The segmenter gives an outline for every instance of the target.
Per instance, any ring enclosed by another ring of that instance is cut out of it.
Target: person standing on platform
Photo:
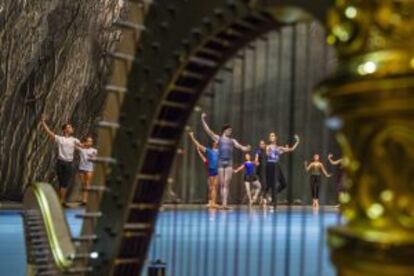
[[[208,168],[208,186],[209,190],[208,197],[208,203],[207,208],[216,208],[218,207],[216,199],[217,199],[217,187],[218,165],[218,154],[217,143],[213,141],[211,149],[200,144],[195,138],[193,132],[189,132],[189,136],[194,145],[195,145],[200,156]],[[203,153],[205,153],[208,158],[204,157]]]
[[[96,159],[97,153],[97,149],[93,148],[93,137],[87,136],[84,140],[83,147],[76,147],[79,151],[80,160],[79,165],[79,176],[82,184],[83,190],[82,201],[82,205],[86,205],[88,197],[88,193],[87,189],[88,189],[91,183],[94,173],[94,165],[93,160]]]
[[[261,184],[262,188],[261,196],[260,202],[265,206],[267,201],[266,199],[266,195],[265,193],[267,185],[266,184],[266,162],[267,158],[266,149],[266,144],[264,140],[260,140],[259,144],[259,148],[256,150],[255,155],[255,162],[257,166],[257,175]]]
[[[328,178],[332,175],[328,173],[327,172],[322,162],[320,162],[320,158],[319,154],[314,154],[312,162],[308,164],[307,160],[306,162],[305,160],[305,168],[307,172],[310,172],[310,185],[312,198],[313,202],[312,207],[315,209],[319,208],[319,193],[321,181],[321,177],[322,173]]]
[[[228,198],[229,188],[231,181],[233,173],[233,151],[234,147],[248,153],[250,146],[244,146],[240,144],[237,140],[232,138],[232,128],[229,124],[222,127],[221,135],[216,134],[211,130],[206,122],[207,113],[202,113],[201,118],[202,124],[204,129],[211,139],[218,144],[218,174],[219,186],[221,187],[222,209],[231,209],[227,206],[228,202]]]
[[[249,201],[249,207],[253,207],[252,206],[256,201],[258,197],[261,190],[261,184],[256,174],[255,168],[257,165],[257,163],[252,161],[250,153],[246,153],[245,156],[245,162],[240,166],[236,169],[235,168],[234,173],[238,173],[240,171],[244,169],[245,173],[244,174],[244,182],[246,190],[246,193],[248,197]],[[254,194],[252,197],[252,190],[254,187]]]
[[[271,191],[272,201],[273,205],[276,205],[277,199],[276,201],[277,194],[284,190],[287,186],[286,180],[281,169],[279,161],[280,161],[280,156],[285,153],[292,152],[296,149],[299,144],[300,140],[299,136],[297,135],[294,136],[295,142],[292,147],[287,146],[279,146],[277,143],[278,136],[273,132],[269,134],[269,140],[270,144],[267,145],[266,150],[267,155],[266,166],[266,190],[264,191],[265,195],[269,190]]]
[[[62,127],[62,136],[54,134],[47,125],[45,116],[42,116],[41,120],[41,124],[44,130],[52,140],[56,143],[58,150],[58,156],[56,166],[56,172],[58,180],[59,188],[59,193],[60,199],[63,205],[67,207],[66,201],[67,189],[72,179],[73,173],[73,164],[74,154],[76,147],[81,147],[82,145],[78,139],[72,136],[74,132],[73,126],[69,123],[65,123]]]

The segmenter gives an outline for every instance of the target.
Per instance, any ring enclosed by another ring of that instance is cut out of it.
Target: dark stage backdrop
[[[313,153],[320,153],[329,171],[336,172],[335,168],[327,163],[327,154],[331,152],[338,156],[339,152],[332,133],[325,126],[323,114],[313,106],[312,89],[336,67],[336,59],[333,49],[326,45],[324,33],[322,27],[314,21],[293,26],[287,26],[278,31],[272,32],[250,44],[225,65],[209,86],[189,122],[189,126],[193,129],[198,139],[205,145],[211,143],[201,127],[200,120],[201,109],[209,114],[208,121],[212,128],[218,132],[223,124],[230,123],[233,127],[234,137],[244,144],[250,144],[256,149],[260,139],[267,139],[269,132],[276,131],[281,145],[293,142],[293,134],[297,133],[301,138],[301,143],[295,152],[282,156],[281,164],[292,194],[292,199],[297,203],[307,203],[311,201],[308,177],[304,169],[304,161],[311,159]],[[206,202],[207,194],[206,170],[187,136],[184,136],[171,174],[169,188],[166,193],[165,201],[176,200],[185,203],[197,203]],[[321,191],[322,203],[336,204],[335,176],[329,179],[324,179]],[[232,203],[238,203],[245,198],[241,173],[234,176],[231,185],[230,199]],[[242,163],[242,153],[235,153],[235,165]],[[288,191],[286,189],[280,196],[280,201],[286,201]]]

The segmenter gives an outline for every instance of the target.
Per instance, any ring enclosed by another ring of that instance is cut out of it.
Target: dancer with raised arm
[[[217,142],[213,141],[211,148],[206,147],[200,144],[195,138],[193,132],[189,132],[188,134],[191,140],[196,147],[199,155],[208,168],[208,186],[209,190],[208,197],[208,203],[207,208],[217,208],[218,206],[216,201],[217,197],[217,191],[218,161],[218,155]],[[207,155],[207,159],[203,154],[203,153]]]
[[[250,151],[250,146],[244,146],[240,144],[237,140],[232,138],[232,129],[230,125],[226,125],[222,127],[221,135],[216,134],[211,130],[206,122],[207,113],[202,113],[201,118],[202,124],[204,129],[209,136],[214,141],[218,144],[218,176],[219,186],[221,187],[221,191],[222,205],[223,209],[229,209],[227,205],[228,201],[229,186],[231,182],[233,171],[233,151],[234,147],[245,152]]]
[[[255,162],[257,166],[256,172],[262,187],[260,197],[260,204],[264,207],[266,207],[267,200],[266,197],[266,186],[267,188],[266,181],[266,165],[267,157],[266,148],[267,146],[265,141],[264,140],[260,140],[259,145],[255,153]]]
[[[52,131],[50,129],[46,123],[46,117],[42,114],[41,120],[41,124],[44,130],[48,135],[56,144],[58,148],[58,156],[56,166],[56,172],[58,180],[59,188],[59,193],[60,199],[63,205],[67,207],[66,200],[67,189],[72,179],[73,171],[73,165],[74,153],[77,146],[81,147],[82,145],[78,139],[72,136],[74,132],[74,129],[70,123],[66,123],[62,126],[62,130],[63,136],[57,135]]]
[[[253,207],[252,206],[256,201],[258,197],[261,190],[261,184],[256,174],[255,169],[258,163],[252,161],[250,153],[246,153],[245,156],[245,162],[236,169],[235,168],[234,173],[238,173],[240,171],[244,169],[244,182],[246,190],[246,193],[248,197],[249,201],[249,207]],[[252,197],[252,191],[254,188],[254,194]]]
[[[198,154],[200,158],[206,166],[208,169],[208,162],[207,158],[201,149],[197,147],[196,149]]]
[[[338,201],[339,202],[340,195],[344,192],[344,181],[343,162],[343,158],[342,158],[335,160],[334,161],[333,156],[330,152],[328,155],[328,161],[329,161],[331,165],[338,166],[338,169],[336,179],[336,190]],[[335,207],[339,207],[339,203],[338,205]]]
[[[320,158],[319,154],[314,154],[312,162],[308,164],[307,160],[306,162],[305,160],[305,168],[307,172],[310,172],[310,185],[312,198],[313,202],[312,207],[315,209],[319,208],[319,191],[321,182],[321,178],[322,172],[327,178],[331,177],[331,174],[327,173],[325,167],[321,161],[320,163]]]
[[[95,168],[93,161],[96,159],[97,153],[97,149],[93,148],[93,138],[90,136],[86,136],[83,141],[83,147],[76,147],[79,151],[80,160],[79,165],[79,177],[83,186],[82,205],[86,205],[88,198],[88,190],[87,190],[90,186],[94,174]]]
[[[275,206],[277,201],[276,198],[277,194],[284,190],[287,186],[286,180],[280,166],[280,156],[285,153],[293,152],[297,147],[299,145],[300,139],[298,135],[294,136],[295,141],[294,145],[290,147],[288,145],[280,146],[276,143],[278,138],[275,132],[271,132],[269,135],[269,143],[266,148],[267,157],[266,164],[266,189],[263,194],[265,194],[271,190],[272,202]],[[279,184],[277,187],[277,182]]]
[[[259,146],[255,152],[255,162],[257,166],[257,174],[261,183],[264,186],[262,187],[266,187],[265,182],[265,176],[266,178],[265,170],[267,157],[266,150],[266,144],[264,140],[260,140],[259,145]]]

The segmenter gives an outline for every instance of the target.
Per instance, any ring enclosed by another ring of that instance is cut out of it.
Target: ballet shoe
[[[220,206],[216,204],[212,203],[210,204],[209,204],[206,206],[210,209],[219,209]]]

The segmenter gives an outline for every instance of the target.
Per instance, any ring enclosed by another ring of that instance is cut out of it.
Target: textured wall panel
[[[105,79],[109,67],[104,56],[106,51],[111,48],[119,35],[111,23],[120,15],[123,0],[115,0],[98,1],[92,0],[33,0],[29,1],[17,0],[1,1],[2,7],[0,15],[0,138],[0,199],[21,200],[23,188],[35,180],[53,181],[54,177],[54,156],[53,144],[48,142],[45,134],[41,131],[38,123],[42,113],[46,114],[51,128],[58,132],[64,122],[70,121],[74,124],[76,137],[81,137],[92,131],[91,126],[99,113],[104,100],[104,95],[101,86]]]

